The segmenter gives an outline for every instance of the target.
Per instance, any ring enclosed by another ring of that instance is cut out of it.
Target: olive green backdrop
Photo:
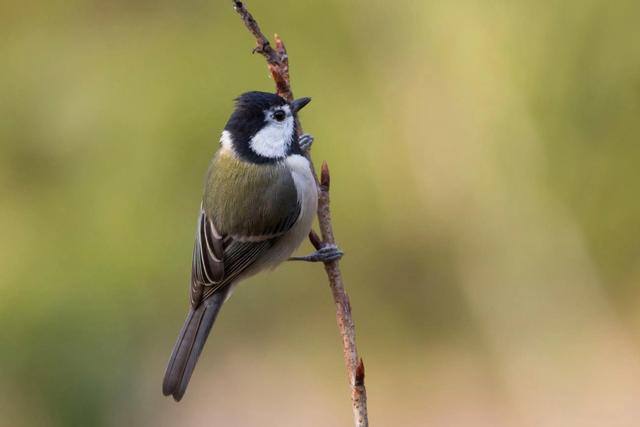
[[[334,226],[345,255],[343,269],[355,316],[359,347],[366,364],[371,424],[375,426],[629,426],[640,423],[640,73],[640,4],[636,0],[500,1],[253,1],[248,4],[267,34],[279,31],[289,48],[294,93],[314,98],[301,117],[306,131],[315,135],[314,160],[328,160],[332,171]],[[322,267],[294,263],[241,285],[221,313],[184,399],[179,405],[160,395],[164,367],[187,308],[191,250],[204,173],[236,95],[248,90],[274,90],[262,58],[250,54],[254,43],[227,1],[7,1],[0,8],[0,426],[347,426],[352,419],[333,304]]]

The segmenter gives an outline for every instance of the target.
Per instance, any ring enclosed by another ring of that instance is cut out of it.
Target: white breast
[[[290,171],[296,187],[301,210],[300,217],[296,223],[278,242],[270,251],[269,258],[268,267],[273,268],[290,257],[290,256],[309,234],[313,220],[316,214],[318,197],[316,184],[312,174],[309,161],[303,156],[299,155],[291,155],[285,161]]]
[[[301,218],[306,218],[308,215],[309,228],[317,209],[317,200],[318,198],[316,182],[312,174],[310,162],[307,158],[301,155],[292,155],[287,158],[286,162],[291,171],[298,195],[298,199],[302,208]]]

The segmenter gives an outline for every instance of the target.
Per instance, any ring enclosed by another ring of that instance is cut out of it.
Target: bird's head
[[[236,100],[235,108],[224,129],[221,141],[222,145],[232,149],[235,153],[244,159],[256,163],[266,163],[279,161],[292,154],[301,154],[297,136],[297,112],[310,102],[311,98],[301,98],[289,103],[283,98],[275,94],[254,91],[242,94]]]

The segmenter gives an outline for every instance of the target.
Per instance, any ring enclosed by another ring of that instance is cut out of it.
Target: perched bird
[[[324,261],[340,258],[343,253],[334,246],[325,247],[310,256],[288,258],[308,234],[317,208],[317,188],[309,161],[304,155],[314,140],[310,135],[298,135],[297,113],[310,102],[310,98],[301,98],[289,103],[280,96],[262,92],[246,92],[236,99],[235,108],[222,133],[220,145],[211,162],[206,177],[204,192],[198,220],[192,262],[189,312],[179,335],[168,364],[163,383],[163,393],[179,401],[183,396],[205,342],[222,304],[228,299],[238,282],[263,270],[273,268],[287,259],[310,261]]]

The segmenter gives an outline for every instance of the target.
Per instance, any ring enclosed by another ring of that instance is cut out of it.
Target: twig
[[[343,344],[343,352],[351,389],[352,407],[356,427],[368,427],[368,421],[366,399],[366,390],[364,382],[365,373],[363,361],[358,355],[355,337],[355,326],[352,318],[349,298],[345,291],[338,260],[324,263],[336,309],[336,317]],[[260,29],[258,24],[242,2],[237,0],[232,0],[234,8],[256,40],[256,46],[252,52],[262,54],[266,60],[272,77],[276,85],[276,93],[289,101],[294,99],[290,84],[288,57],[286,49],[280,37],[275,35],[275,48],[273,48]],[[327,163],[323,162],[319,181],[314,169],[313,174],[319,186],[318,216],[321,238],[312,230],[309,236],[310,241],[315,248],[319,249],[327,245],[335,245],[335,241],[330,212],[330,175]]]
[[[355,337],[355,325],[352,318],[350,300],[345,291],[338,260],[324,263],[337,312],[336,316],[343,343],[343,351],[350,382],[354,419],[356,427],[364,427],[368,426],[366,391],[364,382],[365,372],[363,361],[358,355]],[[321,169],[320,184],[320,191],[318,205],[318,216],[322,240],[318,239],[314,231],[310,232],[310,239],[315,248],[319,249],[325,245],[335,244],[330,212],[330,175],[327,163],[323,162]]]

